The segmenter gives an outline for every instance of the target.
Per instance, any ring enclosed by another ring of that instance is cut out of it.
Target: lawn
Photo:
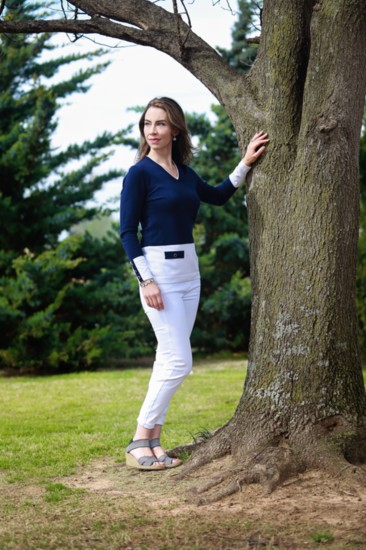
[[[354,493],[316,472],[305,473],[269,495],[263,495],[259,486],[248,486],[241,492],[216,504],[198,507],[190,495],[193,487],[216,475],[222,464],[211,463],[196,475],[179,481],[179,469],[156,472],[140,472],[124,467],[124,449],[133,433],[138,410],[145,393],[150,373],[145,367],[34,378],[0,378],[0,550],[143,550],[151,547],[157,550],[211,550],[262,549],[285,550],[326,547],[335,550],[366,548],[366,513],[361,501],[366,501],[366,492]],[[172,401],[164,432],[164,444],[168,448],[192,441],[196,435],[223,425],[233,414],[241,396],[246,372],[244,358],[196,362],[193,374],[188,377]]]
[[[76,467],[102,456],[113,456],[116,461],[124,459],[124,449],[133,434],[137,415],[147,387],[150,370],[145,368],[135,368],[116,371],[91,372],[36,378],[0,378],[0,400],[1,412],[0,435],[0,470],[8,482],[41,483],[58,476],[72,473]],[[241,395],[245,376],[245,361],[201,362],[188,377],[173,399],[168,415],[164,431],[164,444],[168,448],[191,441],[197,433],[219,427],[232,416]]]

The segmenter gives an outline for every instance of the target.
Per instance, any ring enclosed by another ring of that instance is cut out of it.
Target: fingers
[[[269,141],[268,137],[268,133],[263,132],[259,132],[253,136],[250,142],[250,144],[257,144],[268,143]]]
[[[262,146],[253,153],[253,157],[254,156],[257,158],[262,155],[265,150],[265,146]]]
[[[153,297],[145,298],[145,300],[148,306],[152,308],[156,309],[159,311],[164,309],[163,301],[162,301],[161,297],[155,296],[157,297]]]
[[[159,287],[155,283],[151,283],[151,284],[143,288],[143,295],[146,303],[149,307],[157,309],[159,311],[164,309],[164,305]]]
[[[261,131],[254,135],[248,145],[246,153],[243,160],[245,164],[249,166],[255,162],[264,152],[269,142],[268,133]]]
[[[267,138],[268,134],[263,131],[261,131],[257,133],[252,137],[251,142],[258,140],[256,139],[261,139],[263,136],[263,138]]]

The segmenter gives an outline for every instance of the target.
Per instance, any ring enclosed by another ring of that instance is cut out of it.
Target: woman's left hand
[[[251,140],[247,148],[243,161],[247,166],[250,166],[256,162],[259,157],[263,154],[269,141],[268,137],[268,133],[262,131],[255,134]]]

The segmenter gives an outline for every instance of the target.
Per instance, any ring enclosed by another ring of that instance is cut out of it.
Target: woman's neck
[[[179,179],[179,170],[175,163],[170,155],[169,156],[161,155],[152,154],[151,155],[151,151],[147,156],[151,160],[162,167],[165,170],[176,179]]]
[[[174,166],[174,163],[171,154],[167,153],[163,153],[159,154],[158,152],[154,151],[150,151],[148,155],[147,156],[153,160],[155,162],[161,165],[170,167]]]

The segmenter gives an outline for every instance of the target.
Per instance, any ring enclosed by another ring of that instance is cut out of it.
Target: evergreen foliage
[[[232,350],[248,350],[250,327],[251,290],[249,275],[249,256],[248,223],[244,196],[241,188],[224,207],[220,208],[201,203],[196,231],[196,239],[201,268],[202,285],[201,298],[201,305],[192,337],[193,346],[207,351]],[[216,120],[212,123],[207,117],[194,115],[189,118],[190,131],[199,139],[198,150],[192,165],[202,177],[211,183],[217,184],[224,180],[240,160],[240,154],[234,129],[228,116],[221,105],[211,107]],[[255,22],[258,18],[258,3],[251,0],[238,0],[238,18],[232,29],[232,44],[229,50],[218,48],[220,53],[230,65],[240,72],[246,72],[255,60],[257,45],[248,44],[246,40],[249,34],[253,32]]]
[[[80,71],[68,80],[54,83],[52,79],[63,66],[78,61],[92,61],[103,55],[102,49],[89,54],[71,55],[42,61],[42,53],[55,49],[50,42],[50,36],[1,35],[0,108],[0,171],[1,175],[0,218],[0,249],[20,253],[26,248],[35,253],[42,251],[45,246],[55,246],[62,231],[69,229],[71,225],[94,216],[99,209],[85,206],[104,183],[120,175],[118,171],[112,170],[97,176],[93,172],[109,155],[105,149],[119,142],[123,136],[105,133],[94,140],[80,145],[70,145],[65,151],[53,152],[51,144],[52,136],[57,126],[56,113],[63,99],[75,93],[83,93],[88,90],[87,80],[102,72],[108,63],[100,63]],[[14,0],[7,3],[6,18],[32,18],[38,9],[24,1]],[[79,161],[73,170],[64,170],[71,161]]]
[[[73,370],[92,367],[114,356],[133,354],[130,343],[139,327],[139,317],[135,316],[137,298],[131,303],[129,288],[132,281],[122,255],[117,230],[112,231],[102,240],[94,239],[88,234],[70,236],[60,242],[60,238],[79,222],[94,218],[101,208],[89,206],[91,199],[104,183],[122,175],[121,170],[110,170],[97,174],[96,170],[110,155],[113,146],[130,143],[128,128],[114,135],[106,132],[92,140],[79,144],[70,144],[65,150],[55,151],[52,147],[52,136],[57,126],[56,114],[64,99],[75,93],[86,93],[90,78],[101,73],[108,63],[94,63],[105,53],[101,50],[86,54],[45,58],[43,54],[54,50],[49,36],[2,35],[0,39],[1,50],[0,63],[0,274],[0,366],[10,369],[38,372]],[[33,18],[41,6],[19,0],[6,2],[6,18]],[[85,67],[66,80],[55,79],[61,68],[81,61]],[[140,334],[141,350],[145,344]]]
[[[244,193],[242,188],[221,208],[202,203],[199,212],[195,229],[195,240],[200,263],[202,284],[200,309],[192,336],[192,343],[194,347],[208,352],[222,350],[246,350],[249,339],[251,290],[249,278],[249,258],[248,225]],[[198,141],[197,153],[191,166],[207,181],[213,184],[219,184],[229,175],[240,159],[236,136],[231,123],[221,106],[211,106],[215,118],[212,123],[207,116],[191,115],[187,117],[191,133]]]
[[[63,151],[52,150],[52,136],[57,126],[56,114],[64,99],[75,93],[86,93],[90,78],[101,73],[108,63],[94,63],[105,53],[101,50],[85,54],[44,57],[44,52],[53,52],[50,36],[3,35],[1,39],[0,76],[0,220],[0,365],[13,371],[54,372],[87,369],[114,364],[121,358],[136,357],[153,352],[154,336],[140,306],[135,278],[120,245],[117,228],[113,227],[101,238],[96,238],[87,231],[76,231],[102,212],[100,208],[90,206],[90,201],[104,183],[122,174],[112,169],[97,175],[95,170],[110,154],[112,147],[120,144],[136,146],[129,127],[115,135],[105,133],[81,144],[71,144]],[[193,347],[206,351],[246,349],[249,337],[250,295],[247,218],[243,200],[243,191],[239,191],[223,209],[202,205],[195,233],[202,271],[202,304],[193,337]],[[190,130],[199,142],[193,166],[209,183],[218,183],[225,179],[240,158],[235,134],[230,121],[221,106],[213,106],[214,122],[205,115],[188,115]],[[242,58],[236,58],[249,27],[252,2],[240,2],[243,12],[233,30],[235,51],[221,53],[242,71]],[[34,18],[41,6],[20,0],[12,0],[6,3],[6,18]],[[55,79],[61,68],[81,60],[87,66],[66,80]],[[60,242],[60,234],[71,235]]]
[[[258,30],[258,34],[259,30],[262,2],[261,0],[256,1],[250,0],[238,0],[237,20],[234,24],[232,31],[232,43],[229,50],[222,48],[217,48],[224,59],[234,68],[240,72],[246,72],[250,68],[254,61],[257,53],[258,44],[249,44],[247,41],[249,35]]]

